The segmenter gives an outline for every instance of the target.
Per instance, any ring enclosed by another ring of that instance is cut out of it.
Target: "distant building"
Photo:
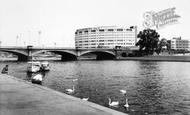
[[[85,28],[76,30],[75,35],[75,47],[78,48],[113,48],[117,46],[124,47],[126,47],[135,46],[135,45],[137,41],[137,26],[132,26],[128,28],[123,27],[111,26],[103,26],[105,27],[101,27]]]
[[[190,48],[190,41],[188,40],[182,40],[181,37],[177,37],[179,38],[173,38],[171,41],[171,49],[178,50],[189,50]]]

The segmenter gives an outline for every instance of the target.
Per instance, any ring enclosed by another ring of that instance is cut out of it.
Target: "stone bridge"
[[[54,48],[48,47],[44,48],[40,48],[29,46],[25,47],[0,47],[0,51],[7,52],[11,53],[18,56],[18,61],[27,61],[32,60],[32,57],[42,53],[45,52],[53,52],[53,53],[61,55],[61,60],[65,61],[72,60],[76,60],[80,57],[84,55],[86,55],[90,53],[96,55],[96,59],[99,60],[117,59],[118,56],[121,56],[121,54],[125,53],[126,55],[132,52],[132,50],[128,49],[117,49],[105,48],[87,49],[82,49],[70,48],[52,47]]]

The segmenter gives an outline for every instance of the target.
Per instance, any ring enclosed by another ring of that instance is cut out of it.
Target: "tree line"
[[[166,40],[168,39],[162,38],[160,41],[159,38],[160,36],[155,30],[151,29],[144,29],[144,30],[139,32],[137,36],[137,38],[140,38],[138,42],[137,41],[136,46],[139,46],[139,49],[138,54],[141,55],[152,55],[154,52],[158,54],[163,51],[163,49],[170,51],[171,49],[171,40]]]

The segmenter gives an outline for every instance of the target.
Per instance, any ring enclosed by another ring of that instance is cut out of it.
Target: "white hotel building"
[[[179,38],[173,38],[171,41],[171,49],[178,50],[190,50],[190,41],[188,40],[181,39],[181,37],[177,37]]]
[[[75,47],[78,48],[113,48],[116,46],[126,47],[135,46],[135,45],[137,41],[137,26],[132,26],[128,28],[123,27],[111,26],[103,26],[105,27],[101,27],[85,28],[76,30],[75,35]]]

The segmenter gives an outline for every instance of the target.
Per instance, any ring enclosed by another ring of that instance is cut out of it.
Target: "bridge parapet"
[[[31,57],[41,53],[46,52],[53,52],[62,56],[62,60],[75,60],[79,57],[84,55],[90,53],[96,54],[99,59],[116,59],[120,56],[122,52],[126,52],[128,53],[132,51],[129,49],[122,49],[104,48],[97,48],[85,49],[81,49],[61,47],[44,47],[42,48],[29,46],[27,47],[0,47],[0,51],[9,52],[14,54],[18,56],[19,59],[17,60],[23,60],[23,61],[27,60],[31,60],[33,58]]]

